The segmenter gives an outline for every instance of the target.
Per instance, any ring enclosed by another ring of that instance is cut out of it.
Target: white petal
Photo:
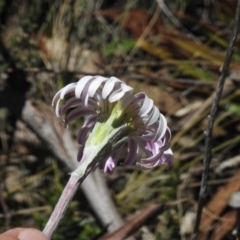
[[[77,84],[78,83],[73,83],[69,84],[63,88],[60,95],[60,99],[63,99],[64,97],[67,93],[72,92],[74,91]]]
[[[167,126],[167,122],[165,118],[161,113],[160,116],[158,126],[158,128],[156,132],[156,134],[153,140],[153,141],[157,141],[163,137],[166,132]]]
[[[61,99],[59,98],[56,105],[55,109],[55,113],[58,118],[62,117],[61,116],[59,112],[59,106]]]
[[[164,150],[165,151],[170,148],[171,132],[169,128],[167,126],[167,129],[165,133],[164,137],[162,137],[160,141],[162,141],[162,143],[160,147],[160,149]]]
[[[159,109],[155,106],[154,106],[150,116],[149,115],[149,119],[146,121],[146,125],[150,126],[150,125],[154,124],[157,120],[159,117],[160,119],[160,114]]]
[[[112,102],[110,103],[117,101],[122,98],[125,94],[125,93],[133,90],[132,88],[124,84],[121,84],[121,89],[119,89],[113,92],[109,97],[109,102]]]
[[[153,100],[148,98],[145,94],[145,98],[139,113],[140,116],[143,116],[147,114],[152,109],[154,104],[153,105]]]
[[[101,76],[97,76],[91,83],[89,87],[89,97],[93,97],[95,94],[97,90],[103,82],[107,80],[107,78]]]
[[[88,81],[85,85],[85,86],[82,91],[81,96],[81,98],[85,106],[88,106],[89,94],[89,90],[91,82],[92,81]]]
[[[56,99],[59,97],[62,90],[61,88],[54,96],[53,100],[52,101],[52,106],[56,105],[55,104]]]
[[[63,88],[58,91],[55,95],[52,101],[52,105],[54,106],[55,102],[58,97],[60,97],[60,99],[63,99],[66,94],[72,91],[74,91],[75,88],[77,83],[73,83],[69,84]]]
[[[111,92],[112,90],[116,88],[116,89],[119,88],[119,83],[118,86],[114,84],[121,82],[123,82],[115,77],[111,77],[105,84],[102,91],[102,98],[105,99],[106,99]]]
[[[174,159],[172,150],[170,148],[164,152],[163,156],[165,163],[167,163],[170,167],[173,163],[173,161]]]
[[[75,96],[78,98],[80,98],[83,90],[88,82],[94,77],[92,76],[86,76],[84,77],[79,80],[75,89]]]

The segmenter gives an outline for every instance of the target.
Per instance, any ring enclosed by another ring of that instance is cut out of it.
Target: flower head
[[[87,155],[97,159],[97,165],[106,172],[111,173],[116,166],[124,145],[128,143],[128,153],[124,162],[125,165],[131,165],[135,163],[142,168],[146,169],[154,167],[160,164],[166,164],[171,165],[173,160],[173,155],[170,146],[171,133],[169,129],[165,118],[154,104],[152,99],[148,98],[144,92],[133,95],[133,89],[120,80],[114,77],[107,78],[99,76],[85,76],[75,83],[70,84],[58,91],[53,100],[53,105],[56,105],[56,115],[61,118],[66,126],[72,121],[79,118],[83,118],[84,122],[78,134],[78,142],[80,146],[78,157],[78,161],[83,162],[86,154]],[[62,105],[61,102],[66,95],[68,98]],[[146,157],[141,159],[142,152]]]

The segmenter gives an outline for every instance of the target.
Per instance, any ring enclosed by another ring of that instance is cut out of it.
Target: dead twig
[[[240,0],[238,0],[237,8],[235,18],[234,25],[231,38],[229,45],[224,63],[222,70],[222,73],[220,77],[217,85],[215,98],[212,105],[211,112],[209,118],[207,129],[205,132],[205,155],[203,165],[204,163],[204,169],[203,169],[201,185],[199,197],[198,207],[197,211],[196,220],[191,238],[191,240],[196,240],[198,235],[201,217],[204,204],[207,194],[207,181],[209,173],[209,166],[211,161],[212,139],[212,131],[214,123],[215,118],[217,113],[218,107],[226,77],[228,76],[228,72],[231,61],[239,28],[240,22]]]

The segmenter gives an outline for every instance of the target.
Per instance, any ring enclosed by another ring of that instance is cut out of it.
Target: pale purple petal
[[[112,173],[116,165],[115,166],[115,162],[112,156],[110,156],[105,163],[104,169],[103,169],[105,173]]]
[[[150,169],[154,167],[154,165],[150,164],[143,164],[139,162],[137,162],[136,165],[142,169],[146,170]]]
[[[77,140],[78,144],[83,145],[84,145],[89,131],[90,131],[90,129],[86,127],[82,127],[79,131],[78,135],[77,136]]]
[[[75,98],[71,98],[68,100],[66,102],[59,110],[59,114],[62,115],[70,108],[83,106],[82,105],[82,103],[81,99],[78,99],[74,97]]]
[[[165,152],[160,150],[156,155],[153,155],[147,158],[141,159],[141,161],[139,162],[146,164],[153,164],[159,160],[159,158],[160,160],[163,154]]]
[[[165,163],[167,163],[170,167],[173,163],[173,159],[174,159],[172,150],[169,148],[169,149],[165,151],[162,157],[162,162]]]
[[[79,162],[83,159],[82,158],[84,147],[80,145],[77,157],[77,161]]]
[[[84,124],[81,129],[80,129],[78,134],[77,137],[77,142],[81,145],[85,145],[86,139],[89,132],[93,128],[93,124],[94,125],[96,120],[96,116],[93,115],[93,116],[88,117],[84,122]]]
[[[94,110],[93,109],[85,108],[77,108],[73,110],[72,110],[67,116],[65,120],[66,120],[67,123],[74,120],[78,118],[80,118],[87,115],[94,115],[96,114]]]
[[[131,138],[129,138],[128,143],[128,154],[124,162],[125,165],[131,165],[135,162],[139,152],[139,147],[138,143]]]
[[[106,173],[107,173],[111,174],[116,166],[118,160],[120,156],[122,149],[122,147],[116,151],[108,158],[104,161],[100,162],[99,167],[101,169]]]
[[[138,92],[135,96],[134,94],[134,102],[136,103],[140,101],[140,100],[144,100],[145,97],[145,93],[141,92],[139,94]]]

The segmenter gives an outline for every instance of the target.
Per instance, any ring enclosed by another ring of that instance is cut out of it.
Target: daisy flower
[[[96,164],[105,172],[111,173],[115,168],[123,150],[124,145],[128,144],[128,153],[123,163],[125,165],[131,165],[135,163],[141,168],[146,169],[154,167],[161,164],[166,164],[171,165],[173,161],[173,155],[170,146],[171,133],[167,125],[167,121],[153,102],[146,94],[142,92],[135,95],[133,93],[133,89],[117,78],[113,77],[108,78],[100,76],[85,76],[75,83],[70,84],[58,91],[53,100],[53,104],[55,107],[57,117],[61,118],[66,126],[71,122],[79,118],[83,118],[84,122],[79,131],[77,139],[80,146],[79,153],[77,158],[80,163],[84,161],[91,156],[96,159]],[[142,159],[141,155],[146,156]],[[63,102],[66,97],[67,101]]]
[[[77,158],[79,165],[71,174],[70,178],[54,210],[43,231],[46,236],[51,238],[52,234],[58,225],[78,187],[90,172],[97,167],[108,173],[112,173],[117,164],[124,146],[128,144],[128,152],[124,160],[123,164],[128,165],[137,164],[140,168],[147,169],[152,168],[158,165],[165,164],[171,165],[173,161],[173,155],[170,146],[171,133],[167,125],[167,121],[154,104],[152,99],[148,98],[144,92],[134,95],[131,87],[115,77],[108,78],[99,76],[85,76],[75,83],[71,83],[57,92],[53,100],[57,117],[61,118],[66,127],[71,122],[79,118],[83,118],[83,124],[78,133],[77,140],[80,146]]]

